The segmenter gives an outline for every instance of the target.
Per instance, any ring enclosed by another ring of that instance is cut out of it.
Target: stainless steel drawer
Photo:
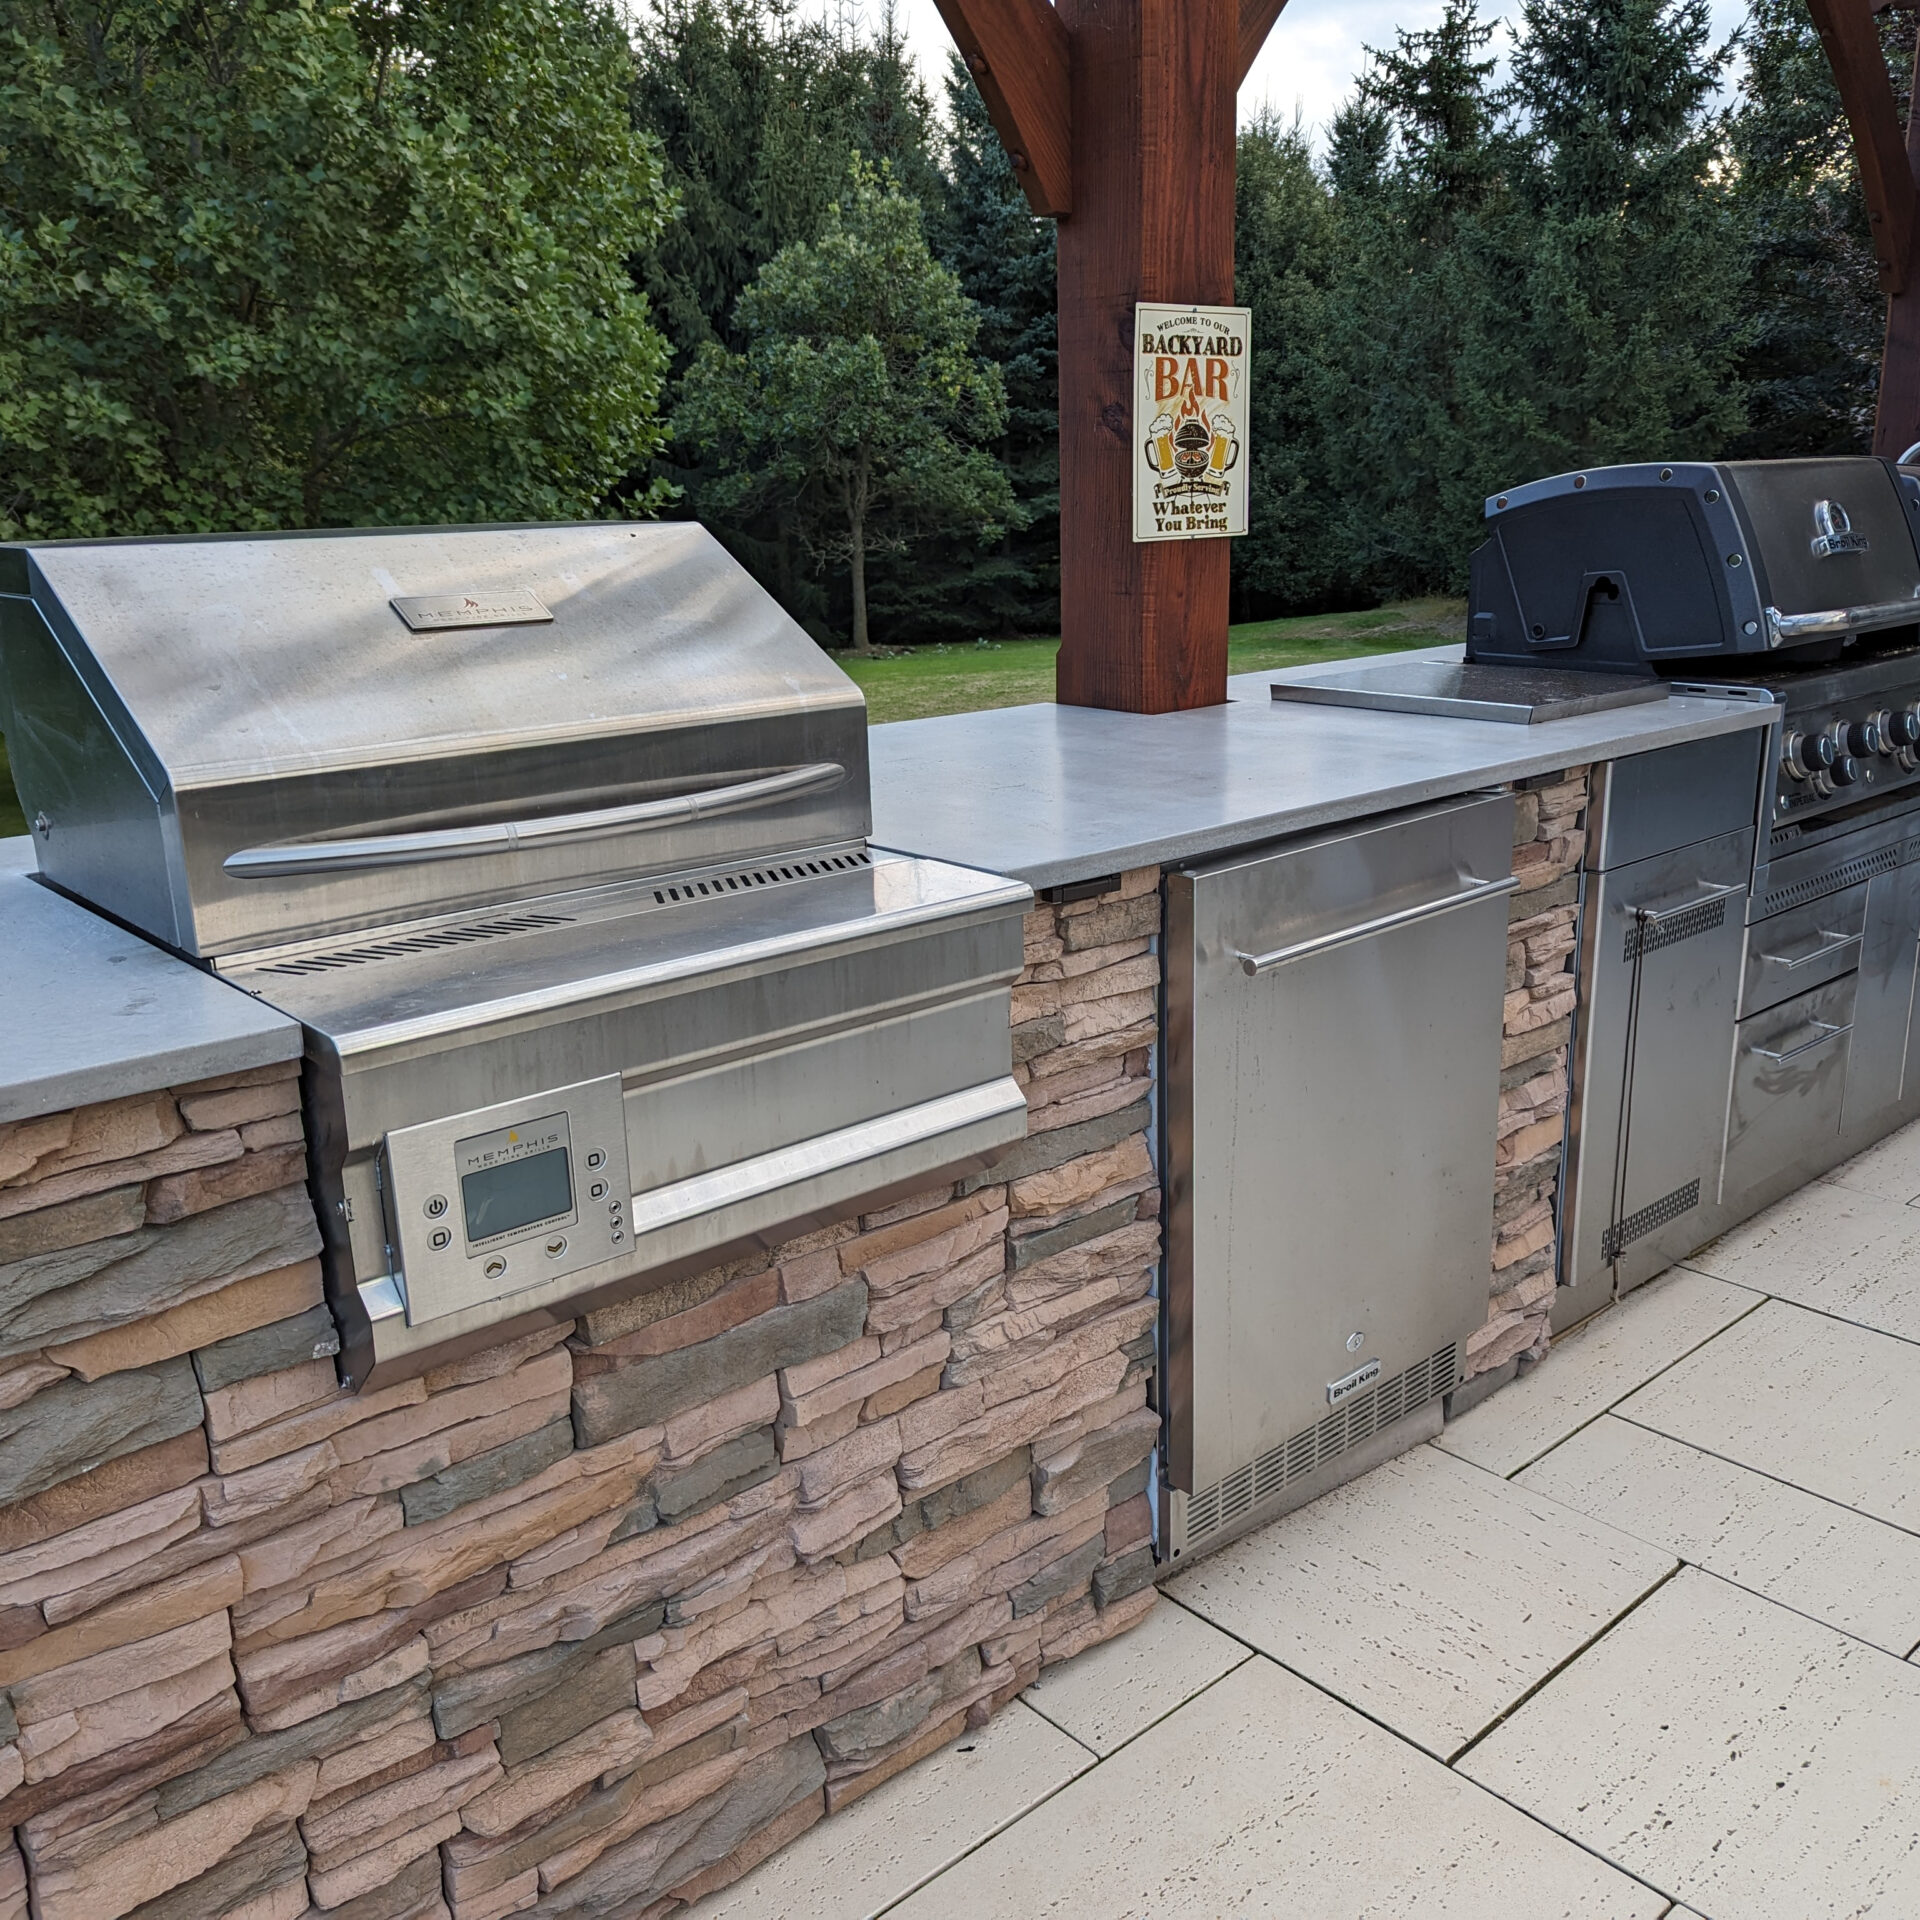
[[[1726,1148],[1723,1198],[1731,1201],[1766,1184],[1772,1177],[1802,1164],[1816,1172],[1828,1165],[1839,1133],[1858,976],[1849,974],[1739,1023]]]
[[[1861,884],[1754,923],[1748,931],[1741,999],[1741,1016],[1756,1014],[1854,970],[1859,964],[1868,900],[1868,886]]]

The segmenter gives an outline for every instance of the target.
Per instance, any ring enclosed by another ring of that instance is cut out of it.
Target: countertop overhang
[[[1000,873],[1041,889],[1147,866],[1175,863],[1563,768],[1644,753],[1713,735],[1769,724],[1779,709],[1755,701],[1687,696],[1531,725],[1274,702],[1272,682],[1315,669],[1271,670],[1231,677],[1226,705],[1154,716],[1041,704],[885,724],[870,730],[875,844]],[[1370,658],[1460,659],[1458,646]]]

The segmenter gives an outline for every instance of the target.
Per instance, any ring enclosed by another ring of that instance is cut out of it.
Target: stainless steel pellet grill
[[[1028,889],[988,875],[870,848],[864,700],[858,690],[699,527],[600,525],[38,544],[0,549],[0,629],[9,749],[44,881],[203,965],[303,1023],[310,1176],[348,1384],[399,1376],[520,1322],[557,1319],[989,1159],[1025,1131],[1025,1102],[1010,1072],[1009,1007]]]

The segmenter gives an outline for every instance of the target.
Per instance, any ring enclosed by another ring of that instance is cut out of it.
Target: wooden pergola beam
[[[1809,0],[1810,10],[1831,67],[1852,134],[1883,289],[1890,297],[1904,293],[1908,282],[1915,236],[1916,186],[1869,0]]]
[[[1067,217],[1073,208],[1070,50],[1067,31],[1049,0],[935,0],[942,17],[972,76],[1034,214]]]
[[[1287,0],[1240,0],[1238,19],[1238,64],[1236,87],[1244,83],[1264,43],[1284,8]]]

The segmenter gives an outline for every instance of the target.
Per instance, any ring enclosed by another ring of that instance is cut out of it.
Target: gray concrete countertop
[[[1037,704],[882,725],[870,729],[875,844],[995,871],[1041,888],[1147,865],[1181,861],[1569,766],[1631,755],[1766,723],[1776,709],[1751,703],[1683,697],[1531,725],[1273,702],[1272,681],[1316,668],[1234,676],[1227,705],[1159,717]],[[1457,646],[1394,657],[1459,659]]]
[[[0,839],[0,1123],[299,1057],[302,1041],[298,1023],[37,884],[31,838]]]

